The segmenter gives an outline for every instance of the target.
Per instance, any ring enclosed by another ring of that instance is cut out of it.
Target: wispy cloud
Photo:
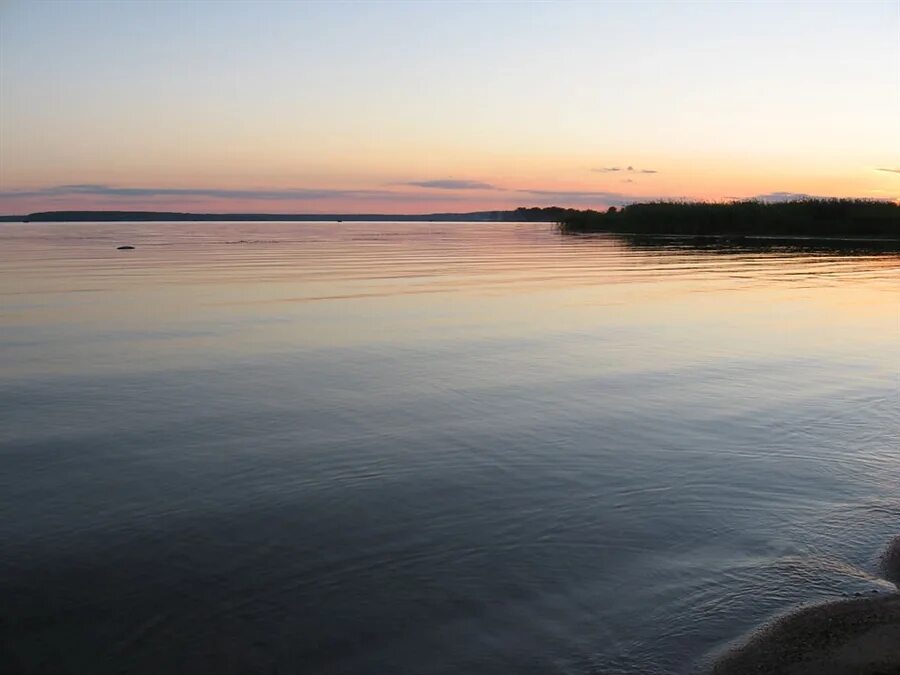
[[[900,174],[900,168],[894,168],[880,167],[875,169],[877,171],[883,172],[896,173]]]
[[[192,198],[206,198],[232,200],[291,201],[311,201],[333,199],[363,200],[368,199],[429,199],[428,193],[377,189],[288,188],[267,188],[255,189],[140,187],[121,187],[102,184],[68,184],[30,189],[0,191],[0,197],[7,198],[92,196],[119,199]],[[503,190],[481,181],[447,179],[443,180],[412,181],[395,184],[401,186],[447,190]]]
[[[818,198],[816,196],[804,193],[800,193],[776,191],[752,196],[750,199],[766,202],[779,202],[790,201],[814,198]]]
[[[126,187],[119,187],[97,184],[84,185],[58,185],[27,190],[0,190],[0,197],[61,197],[86,196],[122,199],[185,198],[197,198],[278,201],[313,201],[327,199],[409,199],[410,192],[394,192],[387,190],[347,190],[323,188],[274,188],[252,189],[204,188]]]
[[[435,191],[418,190],[298,188],[237,189],[221,188],[120,187],[103,184],[71,184],[25,189],[0,191],[0,199],[33,198],[50,205],[71,204],[73,199],[88,199],[105,201],[115,208],[129,204],[164,204],[168,209],[173,204],[209,199],[242,202],[262,201],[279,202],[312,202],[334,200],[353,202],[377,201],[383,203],[408,203],[435,201],[464,201],[470,198],[464,191],[469,190],[496,191],[496,195],[505,205],[518,206],[519,199],[541,205],[555,202],[563,205],[595,207],[616,205],[620,206],[649,198],[609,191],[522,189],[501,188],[478,181],[449,179],[407,182],[400,184],[417,188],[431,188]]]
[[[565,204],[574,205],[596,206],[601,205],[612,206],[620,206],[635,202],[651,199],[647,197],[638,197],[617,192],[601,191],[578,191],[556,190],[522,189],[517,192],[531,195],[550,202],[561,202]]]
[[[650,169],[638,169],[632,166],[628,166],[624,168],[613,166],[615,167],[608,167],[592,168],[591,171],[598,173],[604,173],[623,172],[647,174],[653,174],[658,173],[658,170]]]
[[[290,201],[301,200],[318,200],[335,198],[352,199],[389,198],[398,194],[389,191],[379,190],[311,189],[306,188],[260,189],[184,188],[138,187],[117,187],[99,184],[74,184],[47,187],[28,190],[8,190],[0,191],[0,197],[52,197],[81,195],[128,199],[137,198],[213,198],[220,199]],[[409,197],[404,193],[403,198]]]
[[[437,180],[410,181],[398,184],[403,185],[425,188],[432,188],[446,190],[498,190],[502,189],[488,183],[474,180],[440,179]]]

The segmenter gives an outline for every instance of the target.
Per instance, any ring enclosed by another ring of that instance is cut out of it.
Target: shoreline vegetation
[[[612,207],[604,212],[589,210],[566,210],[558,220],[560,230],[565,233],[611,233],[615,234],[737,238],[752,237],[839,239],[900,239],[900,203],[858,199],[802,199],[782,202],[738,201],[725,203],[664,201],[632,204],[621,208]]]

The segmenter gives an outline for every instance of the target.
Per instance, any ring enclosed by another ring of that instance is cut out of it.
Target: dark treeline
[[[303,214],[199,213],[142,211],[57,211],[37,212],[26,215],[0,217],[0,221],[43,222],[158,222],[181,221],[407,221],[460,221],[493,222],[527,221],[557,223],[568,210],[557,207],[544,208],[520,208],[513,210],[484,211],[460,213],[402,214]]]
[[[793,201],[769,203],[755,201],[742,201],[726,203],[686,202],[655,202],[631,204],[620,209],[612,208],[605,212],[589,210],[567,210],[558,221],[563,232],[596,232],[696,236],[713,235],[731,237],[737,236],[800,237],[900,238],[900,204],[882,201],[855,199],[804,199]]]

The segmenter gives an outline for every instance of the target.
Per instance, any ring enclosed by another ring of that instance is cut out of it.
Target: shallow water
[[[636,246],[609,236],[562,236],[547,225],[423,223],[0,224],[0,511],[0,671],[14,673],[687,673],[762,620],[804,602],[888,588],[877,576],[877,551],[900,530],[900,255],[815,251],[693,250],[683,245]]]

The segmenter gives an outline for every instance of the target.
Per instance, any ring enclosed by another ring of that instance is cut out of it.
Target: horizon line
[[[462,211],[392,212],[369,211],[365,212],[317,211],[292,212],[244,211],[197,211],[134,209],[59,209],[30,211],[26,213],[16,213],[0,214],[0,218],[23,218],[36,215],[69,213],[76,214],[150,214],[204,216],[275,216],[279,217],[296,216],[327,216],[342,217],[365,216],[419,216],[462,215],[496,213],[510,213],[520,210],[558,209],[563,210],[597,210],[590,207],[570,207],[551,204],[539,206],[519,206],[511,208],[493,208]],[[644,201],[629,202],[617,207],[622,208],[629,205],[645,203],[725,203],[753,202],[768,203],[783,201],[839,201],[844,200],[882,202],[898,204],[900,200],[886,197],[832,196],[819,196],[800,193],[771,193],[747,198],[735,197],[715,200],[683,198],[679,199],[651,198]]]

